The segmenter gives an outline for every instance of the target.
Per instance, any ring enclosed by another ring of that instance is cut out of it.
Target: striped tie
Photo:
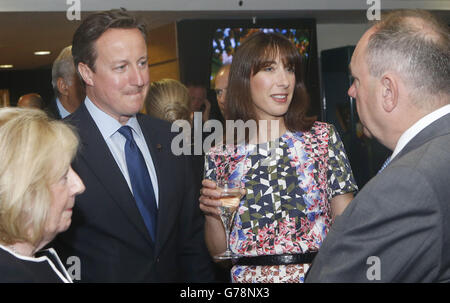
[[[382,172],[389,164],[391,160],[391,159],[390,155],[383,164],[381,168],[378,172],[378,174]]]

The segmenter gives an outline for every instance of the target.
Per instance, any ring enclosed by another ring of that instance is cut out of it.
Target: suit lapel
[[[104,187],[105,191],[109,194],[111,198],[123,212],[130,222],[147,240],[151,244],[153,243],[149,235],[131,192],[126,181],[108,147],[96,125],[83,103],[77,114],[70,118],[70,122],[74,124],[79,131],[82,145],[80,149],[80,156],[93,173]]]
[[[166,198],[167,192],[175,189],[172,187],[173,183],[170,177],[171,172],[168,169],[168,165],[171,160],[167,154],[171,152],[170,147],[170,143],[168,139],[168,134],[158,134],[155,128],[154,121],[145,116],[138,114],[137,118],[143,133],[153,161],[158,181],[158,222],[157,229],[156,256],[170,235],[175,220],[172,219],[176,217],[176,204]]]
[[[427,142],[433,139],[450,133],[450,114],[446,114],[426,127],[414,137],[411,140],[400,152],[393,160],[392,162],[394,162],[401,157],[411,151],[421,146]]]

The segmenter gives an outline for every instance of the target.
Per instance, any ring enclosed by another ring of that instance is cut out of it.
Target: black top
[[[71,280],[67,272],[60,261],[58,256],[52,248],[41,252],[39,257],[34,258],[18,255],[0,245],[0,283],[70,283]]]

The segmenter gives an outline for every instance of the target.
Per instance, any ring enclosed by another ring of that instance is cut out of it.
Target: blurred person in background
[[[191,122],[192,124],[193,114],[190,110],[188,89],[179,81],[171,79],[162,79],[162,80],[151,83],[146,99],[145,104],[146,113],[151,116],[170,122],[174,122],[176,120],[185,120]]]
[[[45,105],[44,101],[40,95],[36,93],[31,93],[23,95],[19,99],[17,105],[17,107],[25,108],[44,109]]]
[[[76,110],[84,100],[85,94],[84,86],[77,73],[73,61],[72,52],[72,47],[67,45],[61,52],[54,62],[52,68],[52,85],[55,97],[46,109],[54,118],[59,119],[65,118]]]
[[[231,65],[225,65],[220,68],[215,77],[214,84],[214,90],[216,94],[217,100],[219,107],[221,113],[224,118],[226,118],[225,113],[225,104],[226,94],[228,86],[228,80],[229,76],[230,68]]]
[[[207,92],[206,88],[202,85],[192,83],[186,85],[190,99],[190,108],[191,112],[202,112],[202,121],[205,122],[209,120],[211,108],[211,104],[207,97]]]

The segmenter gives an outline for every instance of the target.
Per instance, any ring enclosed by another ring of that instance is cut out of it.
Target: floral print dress
[[[237,146],[231,160],[233,168],[240,167],[243,171],[242,181],[248,193],[241,199],[230,238],[231,250],[239,256],[249,256],[295,254],[317,251],[329,230],[331,219],[330,199],[338,195],[356,191],[357,187],[341,140],[333,125],[320,122],[316,122],[308,132],[286,132],[278,141],[276,150],[269,150],[266,144],[254,145],[250,144]],[[293,265],[261,266],[233,266],[231,273],[232,282],[265,282],[304,282],[304,277],[310,264],[295,264]],[[215,179],[216,168],[221,166],[220,161],[228,161],[223,157],[214,157],[221,149],[217,147],[211,149],[205,163],[205,177]]]

